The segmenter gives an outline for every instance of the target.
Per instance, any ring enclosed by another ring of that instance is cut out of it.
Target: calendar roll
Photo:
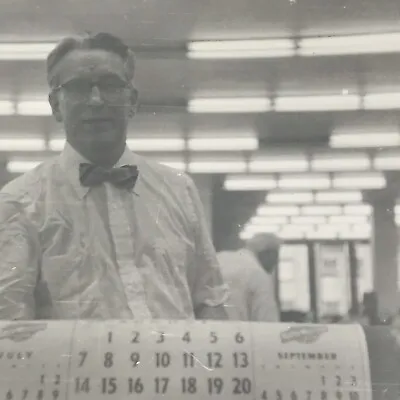
[[[9,322],[2,321],[0,327],[0,400],[87,400],[110,399],[114,400],[139,399],[195,399],[326,400],[398,400],[400,365],[396,339],[387,328],[372,328],[364,329],[357,325],[317,325],[246,323],[203,321],[152,321],[141,323],[133,321],[55,321]]]

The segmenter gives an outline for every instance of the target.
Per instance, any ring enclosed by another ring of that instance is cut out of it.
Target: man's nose
[[[89,103],[92,104],[96,105],[98,104],[102,104],[103,102],[99,88],[95,85],[93,85],[92,90],[91,88],[89,99]]]

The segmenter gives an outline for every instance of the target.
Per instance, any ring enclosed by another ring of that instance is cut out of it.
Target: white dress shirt
[[[79,178],[79,164],[87,161],[68,144],[61,155],[44,163],[5,186],[0,194],[0,319],[18,319],[51,318],[59,319],[88,318],[112,319],[116,318],[141,319],[157,318],[188,319],[194,318],[194,310],[204,305],[215,306],[224,304],[227,293],[208,231],[197,191],[191,179],[183,173],[152,162],[126,149],[117,166],[128,164],[139,166],[139,178],[132,192],[119,189],[108,183],[94,188],[82,187]]]
[[[234,251],[225,251],[218,253],[217,257],[220,265],[223,277],[230,289],[230,294],[226,304],[226,309],[230,320],[251,321],[280,322],[279,313],[274,290],[274,281],[272,276],[265,272],[252,252],[246,249]]]

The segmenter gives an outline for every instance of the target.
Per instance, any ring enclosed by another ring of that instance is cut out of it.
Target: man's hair
[[[127,77],[129,81],[133,79],[135,68],[135,63],[133,51],[119,38],[109,33],[99,33],[95,34],[88,34],[84,36],[67,37],[60,41],[60,42],[50,53],[47,58],[47,77],[49,85],[52,87],[57,86],[55,68],[63,58],[73,50],[92,49],[104,50],[117,55],[124,61],[126,65]]]

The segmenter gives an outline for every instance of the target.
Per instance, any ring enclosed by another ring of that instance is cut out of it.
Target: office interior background
[[[361,302],[365,292],[376,290],[384,312],[393,313],[398,309],[398,250],[397,225],[400,221],[400,208],[397,204],[400,172],[400,3],[396,0],[232,0],[204,1],[182,0],[145,1],[67,0],[60,2],[49,0],[16,0],[3,3],[0,18],[0,186],[61,151],[64,141],[61,127],[53,120],[47,98],[45,57],[60,38],[74,33],[106,31],[120,36],[134,49],[137,59],[135,83],[140,93],[140,108],[130,127],[129,146],[135,151],[190,174],[198,186],[217,250],[225,249],[228,236],[237,235],[246,240],[258,232],[275,232],[284,242],[281,252],[278,279],[282,309],[316,313],[320,319],[325,315],[344,314]]]

